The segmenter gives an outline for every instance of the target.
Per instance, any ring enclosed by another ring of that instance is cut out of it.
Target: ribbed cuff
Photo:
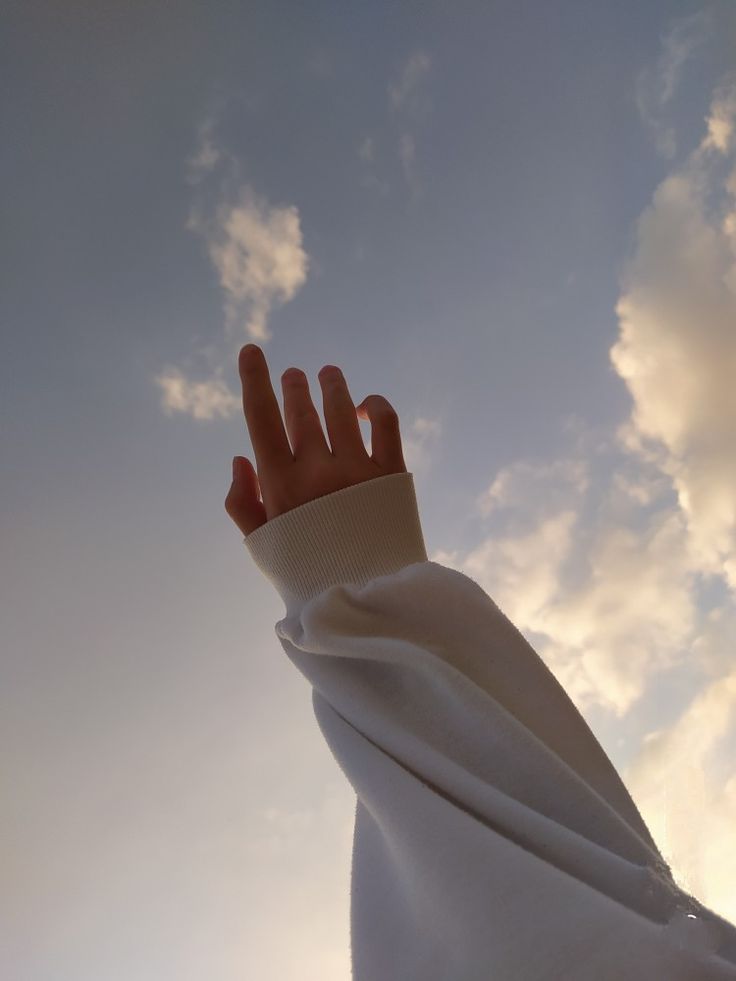
[[[418,510],[412,472],[378,477],[312,500],[270,520],[243,539],[255,563],[276,588],[285,603],[288,614],[332,585],[349,583],[363,585],[378,576],[391,574],[412,563],[428,561]]]

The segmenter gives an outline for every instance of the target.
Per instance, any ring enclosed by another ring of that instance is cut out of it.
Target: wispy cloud
[[[425,103],[422,91],[422,85],[430,69],[431,61],[429,56],[426,52],[416,51],[408,58],[401,71],[398,80],[389,84],[388,91],[390,108],[397,112],[407,112],[415,116],[420,114],[425,107]]]
[[[198,381],[189,380],[180,368],[169,366],[153,378],[161,391],[161,407],[166,414],[183,413],[202,420],[231,417],[241,409],[241,399],[231,392],[222,378],[234,341],[238,346],[247,339],[264,343],[272,338],[267,323],[272,310],[292,300],[308,278],[309,258],[304,247],[299,211],[295,205],[271,205],[248,184],[237,181],[234,191],[219,190],[219,200],[209,208],[201,195],[194,203],[185,227],[202,237],[224,294],[226,349],[218,355],[216,346],[210,344],[204,353],[215,369],[211,378]],[[198,148],[187,163],[189,184],[200,184],[219,163],[227,162],[232,172],[237,174],[237,161],[217,144],[214,136],[215,118],[211,113],[198,128]]]
[[[360,143],[357,149],[357,154],[363,170],[360,181],[363,186],[372,188],[382,196],[386,195],[390,189],[388,182],[375,175],[374,168],[377,162],[378,146],[376,138],[367,134]]]
[[[676,153],[676,135],[674,126],[666,120],[667,110],[675,94],[686,63],[693,57],[712,32],[712,18],[709,11],[702,10],[676,21],[662,39],[661,52],[656,64],[641,71],[636,82],[636,103],[642,119],[650,128],[658,150],[665,158],[672,159]]]
[[[215,115],[209,115],[199,124],[198,131],[197,148],[187,161],[187,181],[191,184],[196,184],[215,168],[222,158],[222,152],[215,144],[213,137],[215,122]]]
[[[418,175],[417,166],[416,129],[432,109],[426,89],[426,80],[431,68],[431,58],[426,52],[416,51],[410,55],[402,67],[397,80],[389,84],[388,89],[389,108],[399,127],[397,142],[397,150],[405,180],[414,197],[422,191],[422,185]]]
[[[209,421],[218,418],[229,418],[242,407],[241,399],[233,394],[224,381],[215,378],[199,382],[191,381],[184,376],[179,368],[168,366],[155,378],[161,389],[161,405],[166,415],[171,416],[177,413],[185,413],[196,419]]]
[[[370,136],[366,136],[359,146],[358,151],[359,158],[366,163],[372,163],[375,156],[375,140]]]
[[[417,474],[430,469],[436,447],[442,435],[443,425],[439,419],[435,418],[431,419],[423,416],[417,416],[410,426],[402,422],[402,444],[404,460],[409,471]]]
[[[706,134],[683,166],[663,180],[638,222],[635,248],[625,267],[618,304],[619,335],[610,352],[611,364],[632,395],[631,416],[609,434],[581,432],[574,454],[556,462],[518,461],[503,469],[475,502],[476,515],[493,520],[503,511],[502,528],[465,554],[438,551],[431,558],[452,565],[476,579],[521,630],[528,633],[537,650],[582,711],[597,707],[622,718],[675,667],[693,674],[695,692],[679,715],[645,740],[623,777],[680,885],[726,918],[735,919],[733,829],[736,824],[736,770],[725,740],[736,737],[736,666],[732,657],[736,620],[736,215],[736,76],[716,89],[706,121]],[[701,585],[718,582],[726,597],[706,610],[699,601]],[[589,481],[587,460],[595,455],[599,480]]]

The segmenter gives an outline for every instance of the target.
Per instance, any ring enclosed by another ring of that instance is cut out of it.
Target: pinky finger
[[[406,472],[406,466],[403,457],[400,432],[399,417],[392,405],[383,395],[369,395],[355,409],[360,418],[369,420],[371,425],[371,459],[388,473]]]
[[[249,460],[244,457],[236,457],[234,461],[234,471],[235,475],[229,491],[225,500],[225,510],[246,537],[267,521],[267,515],[264,505],[260,499],[260,491],[257,473]]]

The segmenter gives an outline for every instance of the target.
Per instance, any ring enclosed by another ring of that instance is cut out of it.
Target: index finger
[[[260,480],[271,469],[293,463],[294,459],[282,419],[280,407],[272,387],[267,363],[263,352],[255,345],[247,345],[239,352],[239,369],[242,385],[244,414],[255,456]]]

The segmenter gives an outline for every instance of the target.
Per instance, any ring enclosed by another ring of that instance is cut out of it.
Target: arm
[[[357,794],[351,894],[351,943],[356,981],[527,978],[573,981],[665,978],[678,981],[736,978],[736,964],[709,955],[724,938],[725,920],[700,950],[679,949],[680,936],[666,926],[679,909],[702,910],[679,892],[623,783],[582,717],[536,653],[483,590],[470,577],[427,560],[411,477],[397,454],[398,427],[381,429],[378,413],[373,421],[374,464],[377,425],[396,470],[366,476],[356,441],[342,464],[337,448],[331,464],[320,450],[319,495],[300,483],[298,467],[283,472],[293,504],[254,527],[244,517],[239,524],[252,557],[284,598],[287,613],[275,629],[287,656],[312,684],[315,715],[332,752]],[[328,388],[322,378],[327,427],[341,409],[356,422],[347,388]],[[293,393],[284,379],[287,426],[309,417],[294,408],[306,388]],[[244,378],[244,389],[263,383],[264,374]],[[279,482],[275,471],[263,470],[272,492]],[[268,402],[245,398],[247,412]]]

